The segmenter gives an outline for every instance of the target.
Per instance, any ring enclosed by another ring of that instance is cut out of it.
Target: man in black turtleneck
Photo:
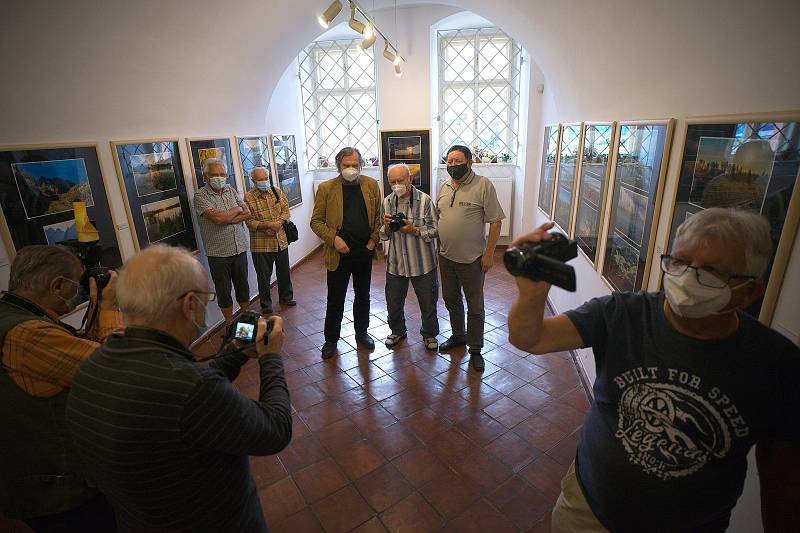
[[[324,241],[328,292],[325,325],[325,342],[322,348],[322,359],[333,357],[340,334],[347,288],[352,273],[354,292],[353,316],[356,343],[369,349],[374,349],[374,341],[367,332],[369,321],[369,293],[373,254],[376,244],[379,240],[381,196],[377,181],[360,173],[363,163],[360,152],[355,148],[348,147],[341,150],[336,157],[338,176],[321,184],[317,192],[310,227]]]

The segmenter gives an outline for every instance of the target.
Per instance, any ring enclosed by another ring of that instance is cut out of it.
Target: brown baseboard
[[[570,358],[572,363],[577,371],[585,392],[590,403],[593,401],[592,388],[591,384],[582,366],[578,361],[577,353],[573,350],[569,350]],[[556,311],[550,299],[547,297],[546,304],[552,316],[556,316]]]

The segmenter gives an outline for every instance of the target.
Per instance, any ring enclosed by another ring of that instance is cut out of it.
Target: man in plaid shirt
[[[281,189],[270,184],[268,170],[263,167],[256,167],[249,173],[255,189],[245,193],[244,200],[253,217],[245,223],[250,230],[250,240],[251,254],[256,272],[262,314],[269,314],[273,312],[270,290],[270,281],[274,263],[276,267],[279,299],[280,304],[284,306],[294,306],[293,291],[290,275],[287,237],[282,225],[291,219],[287,198]]]

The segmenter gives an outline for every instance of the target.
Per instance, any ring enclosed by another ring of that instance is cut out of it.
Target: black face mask
[[[450,176],[455,180],[459,180],[466,176],[469,170],[468,165],[466,163],[458,165],[452,165],[447,167],[447,171]]]

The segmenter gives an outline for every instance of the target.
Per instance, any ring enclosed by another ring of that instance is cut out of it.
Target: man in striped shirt
[[[121,272],[117,287],[117,299],[127,325],[123,335],[114,335],[80,367],[67,403],[67,420],[75,445],[90,474],[115,508],[120,532],[267,532],[267,528],[255,484],[249,469],[249,456],[276,454],[291,441],[292,416],[280,352],[283,340],[280,317],[272,317],[273,331],[264,343],[265,319],[259,319],[257,342],[242,353],[231,344],[207,366],[198,364],[188,347],[204,329],[206,306],[214,299],[205,270],[190,252],[155,244],[128,261]],[[257,358],[260,369],[260,396],[256,401],[239,393],[232,383],[249,357]]]
[[[438,236],[437,215],[430,196],[412,186],[409,169],[406,164],[396,164],[388,168],[388,180],[393,192],[384,199],[382,204],[383,222],[380,232],[381,240],[389,240],[385,294],[388,313],[388,322],[392,332],[385,341],[386,347],[393,347],[407,336],[404,307],[409,281],[413,287],[419,303],[422,316],[422,326],[420,331],[427,349],[434,351],[438,349],[437,335],[440,331],[436,311],[438,296],[437,260],[434,240]],[[390,225],[393,215],[404,214],[402,225],[394,231]]]

